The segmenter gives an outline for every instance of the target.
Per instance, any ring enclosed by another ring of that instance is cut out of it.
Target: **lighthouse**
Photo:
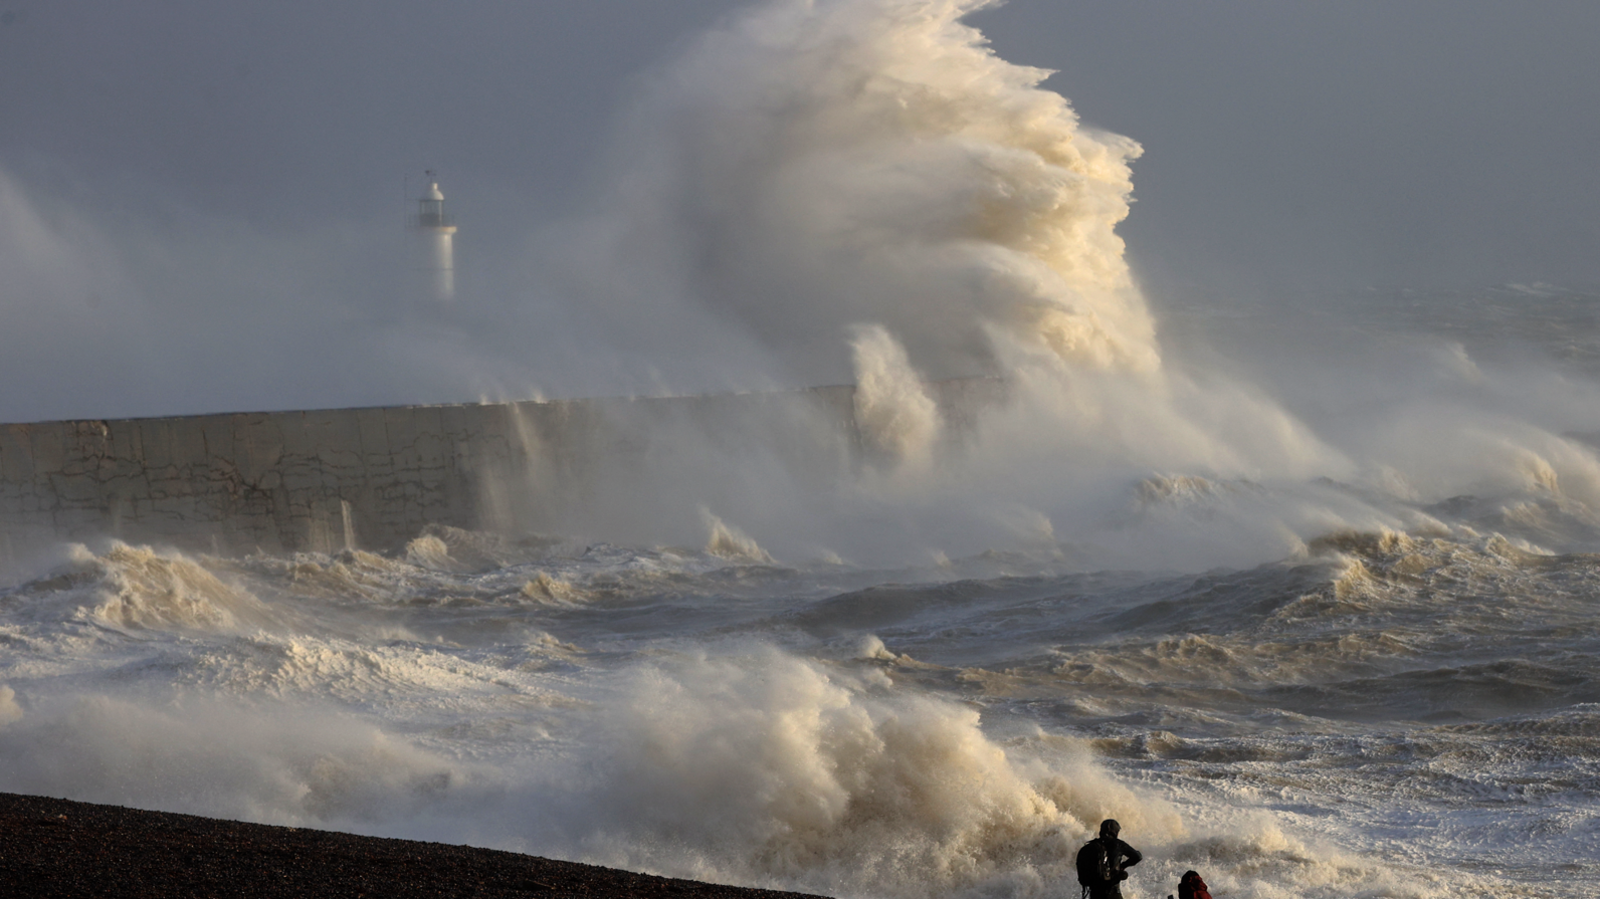
[[[453,237],[458,227],[445,211],[443,194],[438,185],[433,171],[426,172],[429,184],[418,201],[418,212],[412,225],[421,237],[418,251],[420,267],[426,278],[428,290],[433,299],[442,302],[452,301],[455,293],[453,253]]]

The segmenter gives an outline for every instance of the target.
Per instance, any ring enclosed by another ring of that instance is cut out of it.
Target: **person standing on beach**
[[[1142,859],[1141,853],[1119,838],[1120,825],[1115,819],[1107,819],[1101,823],[1099,837],[1085,845],[1079,852],[1077,859],[1079,881],[1088,899],[1123,899],[1119,884],[1128,877],[1126,869],[1139,863]]]

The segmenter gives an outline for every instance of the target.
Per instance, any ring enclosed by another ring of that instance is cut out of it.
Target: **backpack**
[[[1084,845],[1075,857],[1079,883],[1084,886],[1101,886],[1117,882],[1114,860],[1104,840],[1095,839]]]

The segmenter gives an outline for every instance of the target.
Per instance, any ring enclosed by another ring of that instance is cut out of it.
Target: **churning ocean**
[[[1293,302],[1156,301],[1141,295],[1114,229],[1127,213],[1136,142],[1085,128],[1038,71],[1005,63],[962,18],[982,1],[821,0],[761,4],[689,47],[632,123],[627,189],[601,204],[599,234],[641,271],[767,341],[784,370],[817,382],[835,354],[860,386],[855,409],[869,451],[840,478],[783,469],[780,454],[720,446],[714,461],[686,462],[656,496],[646,478],[594,500],[603,510],[565,531],[427,529],[395,551],[225,556],[108,542],[66,546],[13,572],[0,596],[0,789],[256,821],[480,845],[693,878],[855,897],[1077,897],[1072,854],[1107,816],[1146,857],[1124,888],[1128,897],[1166,897],[1191,867],[1228,899],[1585,895],[1600,871],[1600,293],[1544,284],[1301,296]],[[969,375],[1002,378],[1009,394],[956,429],[922,388],[925,379]]]

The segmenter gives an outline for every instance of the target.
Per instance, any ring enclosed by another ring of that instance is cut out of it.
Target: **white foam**
[[[938,407],[928,395],[922,379],[910,365],[903,348],[886,329],[878,325],[861,325],[851,330],[856,389],[853,400],[856,423],[869,449],[892,463],[925,467],[932,462],[931,453],[942,426]]]
[[[1160,806],[1099,774],[1085,756],[1058,767],[1016,759],[982,732],[976,710],[931,697],[900,694],[885,678],[856,675],[758,647],[751,655],[701,656],[628,674],[627,702],[606,712],[604,745],[615,747],[600,767],[597,792],[586,800],[596,812],[595,831],[582,844],[590,857],[706,878],[797,885],[838,895],[904,895],[1007,889],[1018,880],[1063,876],[1078,842],[1112,808],[1131,822],[1173,827],[1176,820]]]
[[[997,325],[1076,365],[1151,368],[1157,364],[1151,319],[1132,283],[1114,227],[1128,212],[1129,162],[1140,150],[1131,140],[1083,128],[1062,96],[1037,86],[1048,73],[1000,60],[962,18],[990,0],[785,0],[749,6],[713,30],[648,85],[619,144],[612,178],[621,188],[598,213],[617,242],[596,287],[601,302],[635,302],[614,292],[618,283],[648,291],[652,302],[636,304],[658,332],[681,327],[658,318],[663,293],[675,296],[688,316],[700,308],[751,333],[805,381],[828,384],[849,371],[840,341],[845,325],[875,321],[903,341],[913,366],[938,378],[991,366],[986,326]],[[617,263],[642,270],[634,278],[619,278]]]

